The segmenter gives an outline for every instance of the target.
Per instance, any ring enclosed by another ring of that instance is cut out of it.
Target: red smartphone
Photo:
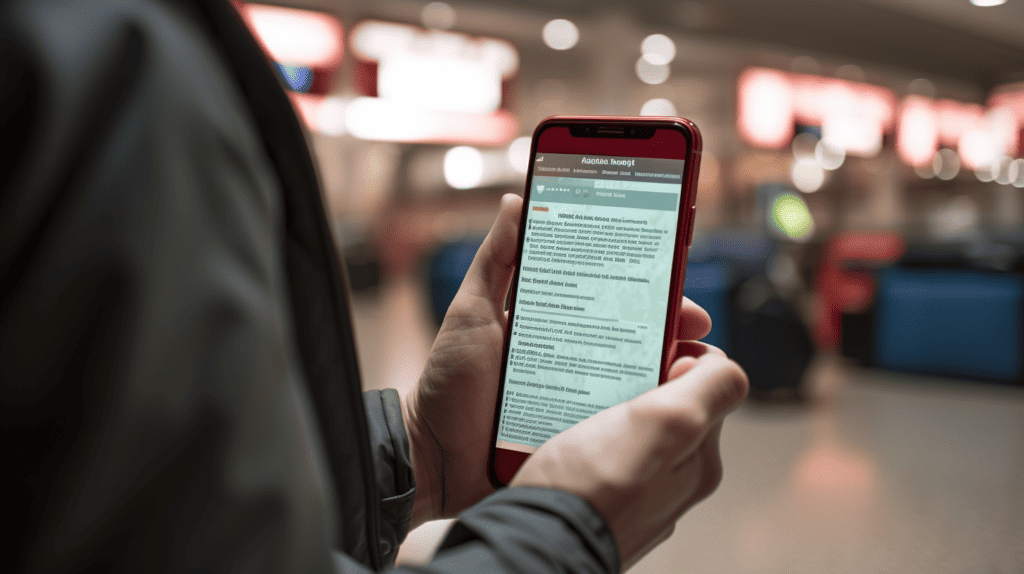
[[[599,411],[628,400],[664,382],[676,354],[678,325],[688,251],[692,236],[701,143],[700,130],[690,121],[682,118],[554,116],[541,122],[533,136],[515,270],[509,300],[509,314],[490,451],[489,476],[496,486],[506,485],[529,455],[552,436]]]

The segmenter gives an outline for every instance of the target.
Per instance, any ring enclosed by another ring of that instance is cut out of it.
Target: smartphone
[[[692,122],[682,118],[552,116],[534,130],[515,268],[509,299],[508,319],[489,461],[490,480],[497,486],[506,485],[528,456],[551,437],[599,411],[628,400],[664,382],[675,354],[688,248],[691,243],[702,135]]]

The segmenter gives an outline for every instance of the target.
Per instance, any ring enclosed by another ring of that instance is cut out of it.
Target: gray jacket
[[[227,1],[81,0],[73,2],[20,1],[0,4],[0,281],[0,415],[6,499],[1,517],[12,572],[357,572],[388,567],[407,531],[415,485],[395,391],[361,393],[343,276],[329,234],[315,173],[300,127],[275,75]],[[495,493],[460,516],[432,563],[421,571],[616,572],[619,566],[614,543],[601,517],[579,497],[551,490],[513,489]]]

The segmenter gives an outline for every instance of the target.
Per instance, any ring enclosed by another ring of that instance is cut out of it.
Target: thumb
[[[479,248],[456,296],[453,301],[449,312],[462,313],[471,309],[478,309],[481,302],[489,303],[497,317],[504,317],[504,304],[514,268],[522,206],[522,198],[514,194],[507,194],[502,197],[498,214],[490,231]]]

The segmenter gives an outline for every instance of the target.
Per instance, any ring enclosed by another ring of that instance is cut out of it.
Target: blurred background
[[[685,293],[710,311],[715,327],[706,340],[729,351],[751,374],[752,398],[727,424],[721,441],[727,476],[718,492],[683,518],[672,538],[634,568],[633,572],[1024,572],[1024,30],[1024,0],[762,0],[668,1],[475,0],[468,2],[280,0],[275,5],[239,3],[243,15],[269,52],[307,125],[352,289],[361,364],[366,388],[408,388],[419,375],[439,323],[496,211],[501,193],[523,193],[531,130],[551,114],[679,115],[695,120],[705,137],[694,242]],[[442,521],[415,530],[401,549],[400,562],[426,561],[447,524]]]

